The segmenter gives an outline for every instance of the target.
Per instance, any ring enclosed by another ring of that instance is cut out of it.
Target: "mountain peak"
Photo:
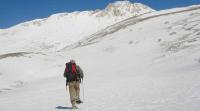
[[[151,8],[147,6],[140,3],[133,3],[129,1],[125,0],[126,1],[117,1],[113,3],[108,4],[108,5],[103,11],[102,9],[102,13],[98,15],[103,16],[107,16],[105,15],[112,16],[136,16],[141,14],[150,12],[154,11],[156,11]]]

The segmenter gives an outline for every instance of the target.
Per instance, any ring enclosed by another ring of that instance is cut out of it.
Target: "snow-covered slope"
[[[132,3],[128,1],[120,1],[113,3],[109,4],[106,8],[102,10],[77,12],[67,13],[61,13],[55,14],[47,18],[43,19],[39,19],[20,24],[11,28],[0,31],[0,43],[1,41],[0,47],[1,55],[3,50],[5,52],[31,51],[38,51],[36,52],[45,51],[56,51],[63,48],[67,44],[71,44],[91,34],[108,26],[130,17],[135,16],[154,11],[154,10],[142,4],[138,3]]]
[[[81,98],[84,99],[84,103],[78,106],[80,111],[142,111],[199,111],[200,107],[200,49],[200,5],[188,7],[166,10],[129,18],[110,26],[80,40],[71,45],[65,44],[63,49],[53,53],[47,52],[40,53],[32,52],[25,52],[9,53],[0,55],[0,110],[5,111],[51,111],[70,110],[69,96],[65,88],[65,80],[62,76],[65,64],[70,58],[74,58],[77,62],[84,70],[85,74],[84,83],[81,88],[82,92],[81,93]]]

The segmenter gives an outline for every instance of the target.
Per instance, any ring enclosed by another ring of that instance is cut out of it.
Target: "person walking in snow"
[[[66,79],[66,89],[68,84],[69,86],[69,90],[70,98],[73,110],[74,109],[78,108],[76,106],[76,104],[79,104],[83,102],[80,99],[80,84],[83,79],[84,76],[83,71],[80,67],[80,66],[75,63],[75,60],[70,60],[70,62],[66,63],[66,67],[64,72],[64,76]]]

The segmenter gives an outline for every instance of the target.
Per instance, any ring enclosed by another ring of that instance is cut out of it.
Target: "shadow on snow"
[[[56,109],[72,109],[72,107],[59,106],[57,106]]]

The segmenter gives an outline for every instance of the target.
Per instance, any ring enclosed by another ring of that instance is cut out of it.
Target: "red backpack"
[[[73,81],[77,81],[78,80],[77,76],[78,78],[77,74],[76,65],[75,63],[68,62],[70,63],[66,63],[65,74],[67,78],[67,80],[68,82]]]

